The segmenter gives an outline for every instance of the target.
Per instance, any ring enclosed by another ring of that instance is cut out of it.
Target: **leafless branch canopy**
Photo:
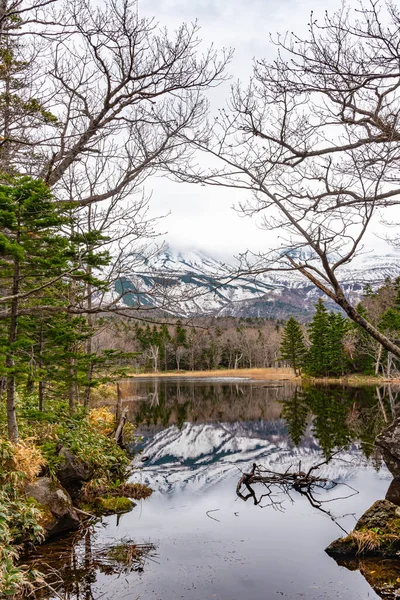
[[[204,159],[173,170],[180,180],[244,190],[250,198],[237,207],[242,214],[256,219],[266,230],[279,230],[279,247],[268,253],[243,257],[243,270],[256,273],[279,269],[296,270],[305,276],[391,352],[399,356],[400,350],[359,315],[343,291],[342,267],[350,263],[363,249],[363,240],[379,210],[400,202],[398,164],[400,153],[400,69],[400,13],[393,3],[376,0],[366,0],[358,10],[351,10],[344,3],[340,10],[320,23],[311,15],[307,39],[302,39],[294,34],[279,36],[271,42],[276,46],[276,59],[271,63],[265,60],[255,60],[252,77],[248,87],[239,83],[233,86],[229,106],[221,111],[213,126],[192,142]],[[212,168],[203,167],[211,154]]]

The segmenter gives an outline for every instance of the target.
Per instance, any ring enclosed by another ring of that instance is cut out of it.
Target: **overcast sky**
[[[340,6],[340,0],[313,1],[305,0],[225,0],[221,3],[214,0],[140,0],[139,9],[142,15],[154,16],[159,23],[173,29],[182,22],[191,22],[197,19],[201,29],[200,35],[206,44],[213,43],[218,47],[233,47],[236,52],[228,70],[233,79],[247,81],[250,76],[253,57],[273,59],[276,50],[269,40],[269,33],[292,31],[305,35],[311,10],[316,18],[323,19],[325,10],[334,11]],[[174,183],[164,177],[147,181],[147,191],[152,191],[151,210],[153,214],[171,213],[160,225],[160,229],[167,231],[165,238],[175,249],[197,248],[226,259],[230,256],[249,249],[256,251],[269,249],[273,244],[272,234],[259,228],[251,219],[241,217],[231,208],[235,203],[245,200],[247,192]],[[211,93],[210,98],[213,112],[224,105],[229,95],[229,82]],[[372,231],[367,238],[376,252],[390,252],[390,247],[374,237]],[[358,6],[357,0],[348,0],[347,5]]]

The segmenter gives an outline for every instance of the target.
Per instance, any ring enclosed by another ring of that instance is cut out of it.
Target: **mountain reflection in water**
[[[324,548],[341,533],[335,523],[315,510],[302,498],[284,502],[284,513],[238,501],[235,491],[238,478],[255,462],[281,472],[300,461],[305,470],[338,447],[343,448],[339,458],[322,467],[321,476],[349,483],[361,493],[331,505],[345,530],[351,530],[357,518],[377,499],[384,497],[391,478],[372,444],[376,435],[396,413],[396,390],[368,388],[296,386],[288,382],[263,383],[161,379],[125,381],[122,392],[129,408],[129,419],[136,424],[141,440],[138,446],[141,452],[134,461],[139,468],[132,478],[150,484],[156,492],[127,515],[107,518],[74,544],[64,581],[56,590],[72,600],[84,599],[173,600],[180,598],[199,600],[214,598],[218,600],[270,600],[281,597],[288,598],[361,600],[381,597],[382,586],[373,591],[373,578],[364,560],[340,567],[324,553]],[[151,542],[156,548],[148,557],[144,554],[139,568],[126,569],[123,573],[98,559],[99,549],[119,545],[121,538],[140,545]],[[40,560],[51,565],[57,555],[57,543],[42,547]],[[397,563],[392,561],[389,573],[400,575]],[[207,512],[217,518],[218,523],[207,516]]]

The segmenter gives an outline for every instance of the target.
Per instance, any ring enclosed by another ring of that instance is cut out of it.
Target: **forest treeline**
[[[316,304],[314,317],[308,325],[302,326],[292,316],[283,328],[280,346],[280,358],[292,366],[297,374],[303,373],[315,377],[341,376],[352,373],[362,373],[368,375],[379,375],[389,378],[399,375],[399,359],[387,350],[378,342],[367,334],[365,330],[340,313],[328,312],[321,298]],[[397,344],[400,339],[400,277],[393,280],[387,279],[384,284],[375,291],[369,285],[365,288],[363,298],[356,309],[390,340]]]
[[[273,319],[221,317],[210,320],[200,318],[187,321],[183,319],[152,322],[132,322],[126,319],[103,320],[103,327],[94,338],[97,349],[108,348],[126,354],[127,359],[121,363],[131,372],[158,372],[187,370],[191,371],[206,370],[292,366],[295,372],[317,377],[338,376],[353,373],[362,373],[368,375],[382,375],[389,378],[398,374],[398,359],[385,349],[359,326],[339,312],[328,311],[322,299],[316,303],[314,315],[309,323],[299,323],[292,317],[286,322]],[[397,342],[400,338],[400,279],[388,280],[374,292],[370,286],[366,286],[362,300],[358,306],[358,311],[366,316],[387,336]]]
[[[179,370],[202,370],[268,367],[275,365],[279,355],[280,334],[282,323],[267,319],[222,317],[214,319],[200,318],[187,321],[181,319],[175,320],[168,319],[164,322],[148,323],[139,322],[133,323],[128,320],[114,319],[96,336],[96,343],[100,349],[104,346],[121,350],[129,355],[127,363],[133,372],[159,372]]]

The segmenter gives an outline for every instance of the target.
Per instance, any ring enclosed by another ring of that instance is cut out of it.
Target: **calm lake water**
[[[379,399],[374,389],[348,389],[340,387],[300,388],[287,382],[253,383],[247,381],[166,379],[125,382],[122,392],[128,403],[130,420],[135,423],[141,439],[136,448],[140,453],[134,459],[137,469],[131,480],[146,483],[154,489],[153,495],[125,515],[108,517],[71,541],[72,537],[43,546],[36,557],[40,567],[45,563],[61,572],[63,583],[50,578],[58,592],[73,600],[176,600],[222,600],[329,599],[360,600],[380,598],[368,582],[376,569],[362,561],[351,570],[340,566],[323,551],[328,544],[347,530],[353,529],[356,520],[375,500],[384,498],[391,478],[372,447],[377,432],[396,414],[396,391],[379,390]],[[256,506],[251,499],[245,502],[236,496],[236,485],[243,471],[248,473],[254,461],[281,473],[291,466],[297,470],[300,460],[304,471],[338,447],[344,448],[340,455],[320,469],[320,474],[357,490],[358,494],[344,485],[322,492],[318,499],[344,498],[321,505],[331,516],[312,507],[307,499],[293,492],[289,498],[275,488],[273,498],[265,498]],[[122,543],[143,545],[141,559],[128,568],[117,552]],[[391,571],[400,578],[400,566],[394,563]]]

